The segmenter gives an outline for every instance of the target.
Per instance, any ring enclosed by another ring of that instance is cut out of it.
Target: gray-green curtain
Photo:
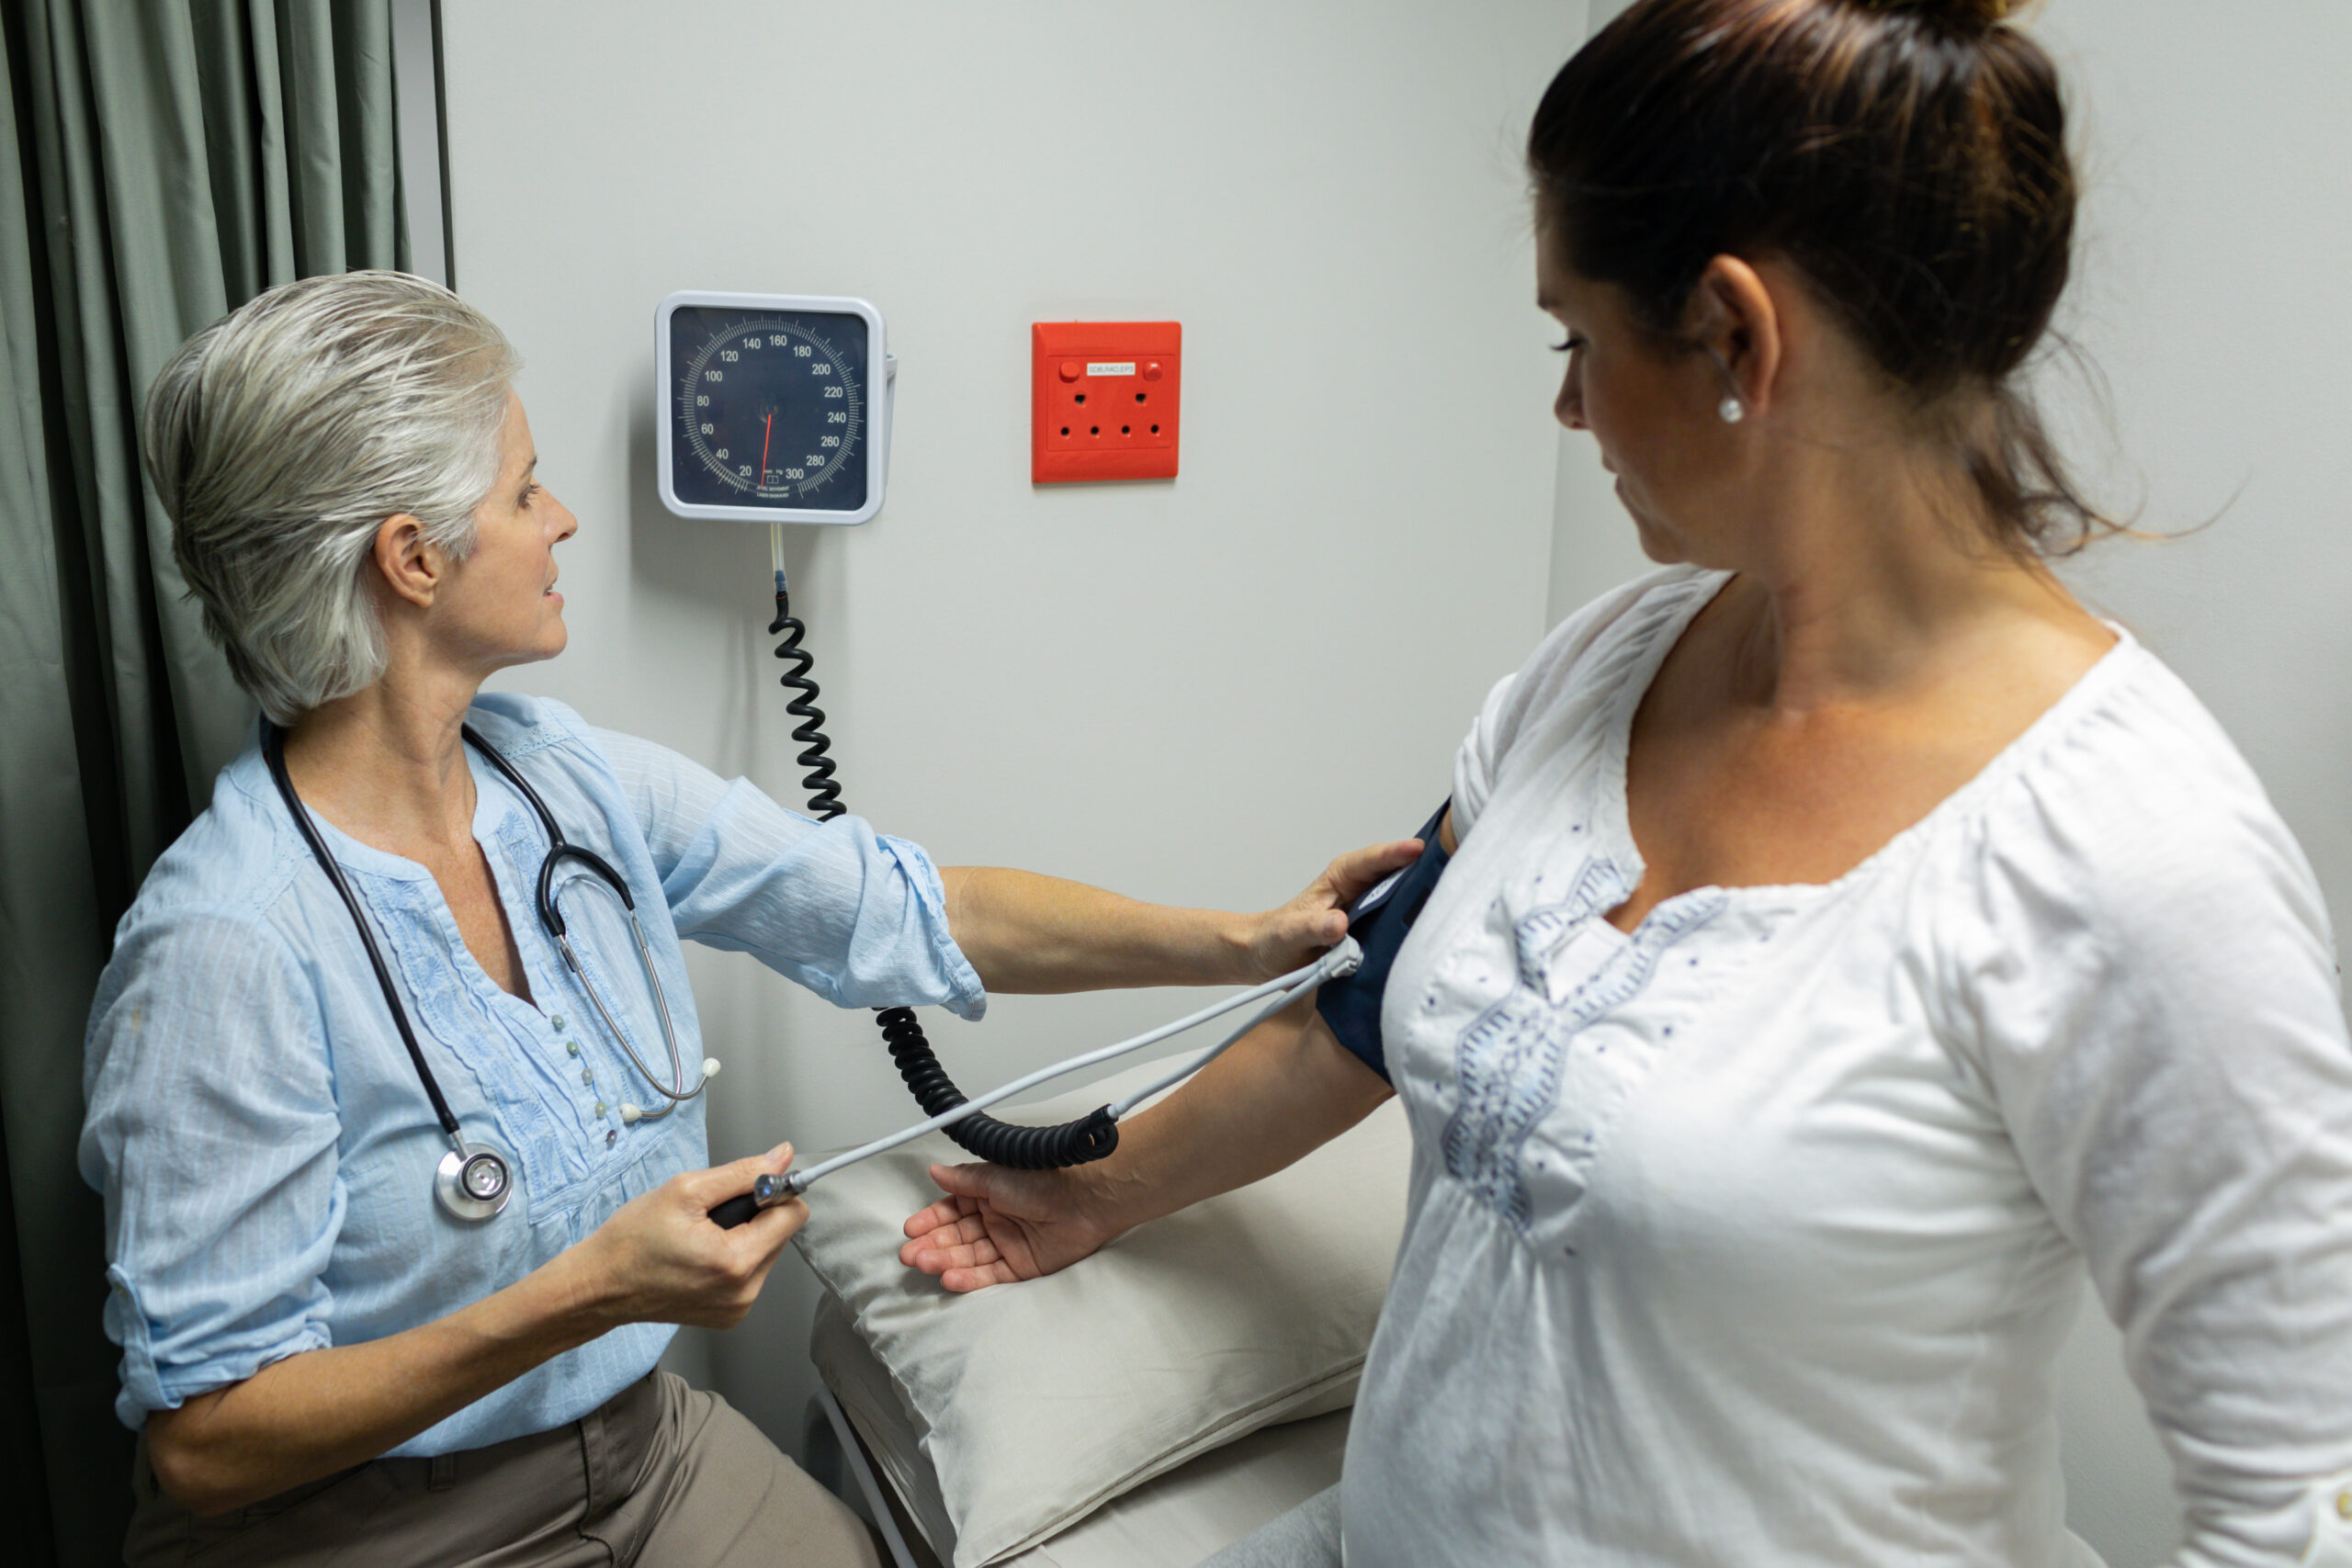
[[[135,420],[147,382],[185,337],[264,288],[301,275],[407,265],[395,138],[390,0],[1,0],[7,65],[0,125],[0,333],[11,400],[0,422],[0,1559],[79,1567],[117,1562],[127,1510],[130,1438],[113,1416],[116,1351],[100,1332],[105,1245],[100,1203],[75,1172],[84,1022],[113,925],[155,858],[209,797],[210,777],[242,743],[253,711],[202,633],[170,554],[169,526],[138,469]]]

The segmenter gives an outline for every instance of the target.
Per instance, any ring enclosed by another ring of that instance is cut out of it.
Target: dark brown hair
[[[2009,0],[1642,0],[1593,38],[1555,76],[1536,112],[1527,149],[1540,211],[1577,273],[1623,288],[1640,321],[1663,338],[1679,339],[1694,285],[1716,254],[1784,257],[1962,457],[2004,546],[2064,554],[2113,526],[2081,499],[2016,373],[2043,339],[2067,276],[2075,195],[2056,69],[2039,45],[2002,21]]]

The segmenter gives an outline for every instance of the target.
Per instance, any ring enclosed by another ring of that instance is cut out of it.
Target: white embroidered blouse
[[[2125,1336],[2130,1371],[2171,1451],[2189,1520],[2179,1564],[2352,1563],[2352,1065],[2325,913],[2307,863],[2229,739],[2177,679],[2128,635],[1980,776],[1831,885],[1695,889],[1662,903],[1628,936],[1600,919],[1641,878],[1623,795],[1628,728],[1656,668],[1723,576],[1673,569],[1628,586],[1572,616],[1487,701],[1457,761],[1453,810],[1462,845],[1395,965],[1384,1009],[1387,1058],[1415,1134],[1408,1225],[1356,1408],[1342,1490],[1350,1568],[1456,1563],[2075,1565],[2097,1561],[2064,1528],[2051,1371],[2086,1272]]]

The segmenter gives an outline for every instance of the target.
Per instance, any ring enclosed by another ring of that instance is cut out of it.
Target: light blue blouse
[[[300,1350],[379,1338],[442,1316],[512,1283],[587,1235],[625,1201],[709,1160],[701,1100],[665,1118],[624,1123],[621,1103],[662,1104],[607,1032],[537,918],[534,892],[548,838],[527,802],[469,750],[479,802],[472,828],[492,868],[536,1006],[502,991],[472,958],[430,873],[316,821],[374,926],[429,1064],[469,1138],[492,1137],[515,1158],[519,1190],[504,1213],[483,1224],[460,1224],[434,1201],[431,1175],[447,1145],[397,1032],[350,916],[298,834],[254,743],[220,773],[210,807],[158,862],[119,928],[86,1036],[81,1172],[106,1198],[109,1264],[105,1327],[122,1350],[118,1413],[128,1426]],[[820,825],[657,745],[590,728],[551,700],[484,694],[470,720],[539,790],[567,838],[605,857],[631,886],[690,1074],[705,1055],[679,939],[744,952],[842,1007],[942,1004],[968,1018],[985,1008],[982,984],[949,937],[941,879],[924,852],[848,816]],[[546,1430],[578,1418],[650,1370],[674,1330],[636,1324],[558,1357],[390,1451],[427,1456]],[[618,899],[569,863],[560,899],[577,954],[646,1064],[666,1075],[669,1056]]]

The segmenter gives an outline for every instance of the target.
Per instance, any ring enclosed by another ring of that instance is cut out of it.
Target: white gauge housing
[[[883,502],[887,479],[896,362],[888,350],[884,318],[872,303],[857,298],[680,290],[661,301],[656,326],[656,445],[661,501],[671,513],[684,517],[764,523],[854,525],[873,517]],[[777,419],[791,428],[784,452],[775,450]],[[762,428],[758,458],[749,456],[754,427]]]

